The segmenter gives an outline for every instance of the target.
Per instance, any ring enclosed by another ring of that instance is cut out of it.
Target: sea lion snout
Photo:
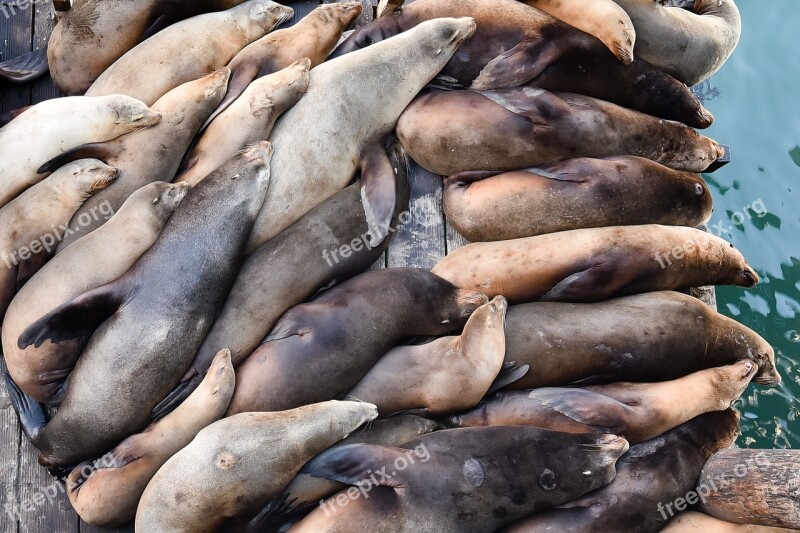
[[[271,28],[274,28],[290,20],[294,15],[294,9],[271,1],[261,2],[251,7],[250,14],[251,19],[255,21],[268,20],[271,18],[275,21]]]
[[[758,284],[760,280],[758,275],[749,265],[745,265],[745,267],[741,271],[738,280],[738,284],[744,287],[749,288],[753,287]]]

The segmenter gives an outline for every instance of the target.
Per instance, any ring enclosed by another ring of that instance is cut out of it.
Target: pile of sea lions
[[[324,3],[292,27],[277,29],[293,17],[293,9],[268,0],[162,1],[78,0],[55,3],[60,17],[47,52],[50,74],[67,97],[33,105],[0,130],[0,208],[2,344],[9,395],[41,464],[65,479],[69,499],[85,522],[108,528],[135,521],[136,531],[451,532],[740,531],[713,513],[726,494],[702,490],[704,507],[682,514],[709,458],[734,444],[740,415],[731,407],[752,381],[767,387],[781,383],[773,349],[761,336],[688,294],[691,288],[712,285],[755,286],[759,277],[732,244],[698,229],[711,218],[712,198],[700,173],[721,164],[726,149],[696,131],[715,120],[688,88],[718,71],[737,44],[742,23],[733,0],[700,0],[681,7],[651,0],[428,0],[380,2],[376,20],[345,33],[362,13],[362,2]],[[371,269],[408,213],[410,159],[444,179],[443,208],[451,224],[473,243],[449,254],[433,268]],[[26,79],[45,59],[28,57],[3,67],[9,78]],[[746,518],[753,528],[776,525],[767,508]]]

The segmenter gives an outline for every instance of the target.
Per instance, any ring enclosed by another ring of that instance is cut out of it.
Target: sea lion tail
[[[39,437],[43,429],[47,424],[47,417],[42,405],[21,390],[9,373],[5,370],[4,377],[10,401],[18,416],[21,428],[26,436],[34,446],[39,447],[38,442]]]
[[[26,83],[34,80],[42,76],[48,72],[48,68],[47,47],[22,55],[1,63],[0,64],[0,78],[15,83]]]

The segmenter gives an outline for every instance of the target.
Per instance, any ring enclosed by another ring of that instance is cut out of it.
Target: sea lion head
[[[376,419],[378,416],[378,410],[376,406],[370,403],[357,401],[339,401],[333,400],[310,406],[308,408],[316,408],[330,411],[330,429],[329,434],[337,436],[338,440],[343,439],[348,436],[356,429],[366,423]]]
[[[191,187],[187,182],[174,183],[156,182],[147,186],[152,188],[153,199],[151,203],[155,209],[171,213],[179,206],[181,202],[186,196]]]
[[[275,113],[283,113],[293,106],[307,91],[310,79],[309,75],[312,63],[310,59],[304,58],[293,63],[287,67],[269,76],[269,82],[273,89],[266,92],[252,93],[250,105],[251,110],[274,108]],[[254,97],[262,101],[253,101]],[[256,97],[259,93],[261,98]]]
[[[713,369],[713,382],[716,400],[719,402],[717,406],[719,410],[724,410],[730,407],[736,399],[740,397],[751,381],[759,369],[759,365],[755,362],[749,359],[745,359],[729,365]]]
[[[355,1],[349,2],[342,2],[323,4],[311,12],[307,17],[309,21],[320,25],[337,27],[341,31],[348,27],[362,13],[363,9],[361,2]]]
[[[68,164],[63,170],[71,175],[71,182],[76,185],[83,196],[87,198],[95,194],[110,185],[119,175],[119,170],[108,165],[96,159],[83,159]]]
[[[121,135],[128,132],[157,125],[161,121],[162,115],[159,113],[150,109],[141,101],[125,95],[110,95],[112,96],[100,97],[106,99],[115,119],[115,124],[118,128]]]
[[[267,30],[268,32],[288,21],[294,16],[294,9],[290,7],[282,5],[272,1],[251,1],[249,8],[249,17],[252,22],[258,26]]]
[[[477,27],[475,20],[470,17],[463,17],[459,18],[440,18],[424,22],[417,27],[421,30],[427,26],[433,31],[423,33],[423,38],[421,44],[436,56],[446,52],[449,58],[459,48],[462,43],[474,35],[476,31]]]
[[[755,348],[750,348],[752,359],[758,366],[758,370],[753,380],[757,384],[768,386],[776,386],[780,384],[782,379],[776,367],[775,356],[773,347],[764,339],[760,336],[754,333],[755,337]]]

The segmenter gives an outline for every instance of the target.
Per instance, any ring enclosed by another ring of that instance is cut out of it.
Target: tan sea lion
[[[512,304],[537,301],[592,302],[619,296],[662,290],[677,290],[709,285],[735,285],[749,288],[757,284],[758,276],[738,251],[730,243],[703,231],[692,228],[652,225],[581,229],[506,241],[469,244],[448,255],[433,268],[432,272],[464,289],[481,291],[490,297],[503,294]]]
[[[737,524],[723,521],[695,511],[685,511],[677,516],[666,525],[668,526],[661,530],[662,533],[794,533],[798,531],[797,529],[790,529],[764,526]]]
[[[159,114],[149,109],[141,102],[130,97],[118,95],[99,98],[69,97],[47,100],[28,109],[0,130],[0,207],[5,205],[29,187],[47,177],[37,173],[38,168],[48,160],[72,148],[86,143],[110,140],[130,132],[157,124],[161,118]]]
[[[133,96],[150,105],[174,88],[224,67],[245,46],[258,39],[292,17],[293,9],[268,0],[248,0],[226,11],[201,15],[177,23],[149,38],[122,56],[100,75],[86,93],[87,97],[118,93]]]
[[[120,175],[116,183],[83,205],[70,222],[69,231],[57,248],[59,253],[77,239],[101,226],[106,220],[95,216],[88,224],[84,224],[87,214],[103,205],[109,205],[115,211],[121,207],[130,195],[142,187],[156,181],[172,181],[186,150],[195,134],[206,119],[224,97],[230,72],[226,67],[209,75],[176,87],[160,98],[151,108],[162,116],[159,124],[146,130],[135,132],[112,141],[83,145],[67,151],[43,165],[40,171],[48,171],[76,158],[93,157],[100,159],[119,169]],[[233,151],[226,159],[234,156]]]
[[[220,419],[226,410],[234,388],[234,371],[228,351],[222,351],[216,357],[202,383],[177,409],[164,418],[150,425],[144,432],[131,436],[105,455],[95,468],[90,460],[76,467],[66,481],[67,494],[73,507],[84,521],[98,527],[117,527],[134,519],[139,501],[149,482],[165,462],[192,441],[198,432]]]
[[[268,138],[278,117],[298,102],[308,88],[309,79],[310,59],[301,59],[284,69],[257,80],[244,90],[241,97],[230,103],[230,107],[216,117],[194,142],[176,179],[194,185],[212,172],[245,146]]]
[[[723,148],[713,140],[680,123],[662,120],[603,101],[575,94],[550,92],[529,87],[491,91],[429,91],[417,97],[402,115],[397,124],[397,136],[412,158],[433,173],[448,175],[474,170],[513,170],[544,165],[572,158],[629,155],[644,157],[678,170],[701,172],[725,154]]]
[[[646,0],[614,0],[630,15],[638,34],[635,50],[637,55],[690,86],[700,83],[718,71],[730,56],[738,44],[741,32],[741,17],[734,0],[696,0],[692,10],[666,6],[661,2]]]
[[[782,380],[776,368],[773,348],[754,331],[715,311],[696,298],[673,292],[659,292],[632,296],[591,304],[573,304],[554,302],[539,302],[509,307],[506,323],[506,361],[530,366],[530,371],[510,387],[517,389],[562,386],[574,383],[605,383],[621,381],[654,382],[679,378],[703,369],[727,365],[743,359],[750,359],[760,367],[753,381],[763,385],[778,385]]]
[[[480,307],[470,316],[460,336],[444,337],[423,345],[401,346],[390,350],[358,383],[347,396],[375,404],[382,416],[410,410],[420,411],[423,416],[445,414],[471,408],[484,397],[502,368],[505,351],[504,325],[507,303],[504,297],[495,297],[492,301]]]
[[[67,341],[59,343],[46,342],[37,348],[32,346],[20,351],[17,341],[22,332],[36,320],[59,306],[88,291],[115,280],[128,271],[133,264],[154,242],[169,218],[185,196],[189,188],[187,184],[171,184],[156,182],[144,187],[130,196],[116,214],[99,229],[82,237],[56,256],[19,290],[8,310],[2,328],[3,354],[11,376],[22,390],[39,402],[53,405],[59,403],[65,391],[65,381],[79,356],[82,344],[81,340]],[[112,211],[104,209],[98,215],[111,216]]]
[[[503,173],[497,172],[469,171],[446,178],[443,202],[448,222],[467,239],[474,242],[515,239],[582,228],[648,224],[677,225],[695,227],[707,223],[712,214],[713,204],[709,189],[699,175],[674,170],[644,158],[622,156],[600,159],[585,158],[563,161],[541,167]]]
[[[542,388],[529,391],[508,391],[495,394],[470,411],[449,417],[445,421],[448,427],[476,427],[506,425],[528,425],[560,431],[582,433],[614,433],[623,436],[632,445],[652,439],[704,413],[728,409],[742,394],[758,370],[758,365],[748,359],[727,366],[703,370],[674,380],[660,383],[620,383],[590,386],[585,388]]]
[[[63,167],[29,189],[0,209],[0,285],[0,321],[1,323],[17,289],[17,276],[20,265],[36,254],[51,253],[53,244],[64,225],[87,199],[111,184],[118,176],[118,170],[96,160],[84,159]]]
[[[346,437],[363,424],[377,417],[375,405],[359,402],[340,402],[332,401],[298,408],[290,411],[263,413],[244,413],[218,421],[200,432],[190,444],[167,461],[154,477],[143,494],[136,515],[136,531],[200,533],[218,531],[226,520],[258,509],[287,486],[303,465],[315,455]]]

